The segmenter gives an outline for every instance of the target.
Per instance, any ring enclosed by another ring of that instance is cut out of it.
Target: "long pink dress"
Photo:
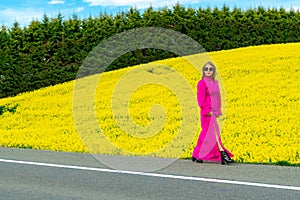
[[[213,81],[213,79],[209,77],[205,77],[199,81],[197,87],[197,98],[198,104],[201,109],[200,115],[201,119],[201,125],[202,129],[200,134],[198,140],[197,144],[192,154],[194,158],[207,161],[217,162],[221,162],[221,155],[218,146],[217,141],[217,137],[220,144],[230,157],[233,157],[233,154],[223,146],[220,136],[220,132],[218,124],[216,120],[216,115],[222,115],[221,108],[221,101],[220,90],[219,85],[217,80]],[[208,116],[208,112],[213,112],[213,116]]]

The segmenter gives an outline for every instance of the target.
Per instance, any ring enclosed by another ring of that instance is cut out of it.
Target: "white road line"
[[[209,178],[193,177],[189,176],[171,175],[167,174],[149,173],[133,171],[119,170],[108,169],[78,166],[66,165],[57,164],[45,163],[36,162],[24,161],[12,160],[4,159],[0,159],[0,162],[9,163],[10,163],[39,166],[52,167],[58,168],[73,169],[81,170],[94,171],[103,172],[114,173],[125,174],[136,175],[154,177],[167,178],[174,179],[189,180],[207,182],[228,184],[241,185],[260,187],[269,188],[280,189],[291,190],[300,191],[300,187],[294,186],[277,185],[271,184],[258,183],[228,180],[216,179]]]

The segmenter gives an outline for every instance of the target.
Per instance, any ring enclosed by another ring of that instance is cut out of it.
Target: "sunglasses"
[[[205,66],[204,71],[213,71],[213,68],[211,66],[210,68],[206,67]]]

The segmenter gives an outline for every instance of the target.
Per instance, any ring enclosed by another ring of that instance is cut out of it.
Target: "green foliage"
[[[15,113],[18,106],[18,104],[10,107],[9,105],[1,106],[0,107],[0,116],[5,112],[9,112],[14,114]]]
[[[74,15],[66,20],[60,12],[55,18],[49,18],[46,14],[41,21],[33,20],[28,27],[21,28],[17,22],[10,28],[2,27],[0,31],[0,98],[17,95],[19,93],[29,91],[75,79],[79,68],[88,54],[92,50],[101,42],[118,33],[140,27],[161,27],[178,31],[194,39],[208,51],[215,51],[255,45],[295,42],[300,42],[300,11],[287,11],[283,9],[266,9],[262,8],[243,10],[236,8],[232,10],[225,6],[221,9],[215,8],[201,8],[196,9],[186,8],[178,4],[171,9],[166,7],[155,11],[151,6],[142,12],[132,8],[127,12],[118,13],[114,16],[102,14],[95,18],[81,19]],[[109,65],[108,70],[113,70],[138,64],[178,56],[172,52],[155,49],[139,49],[132,52],[126,53]]]

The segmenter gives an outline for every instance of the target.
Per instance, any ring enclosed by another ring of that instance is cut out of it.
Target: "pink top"
[[[214,80],[210,77],[205,77],[199,81],[197,87],[197,98],[198,104],[201,109],[201,115],[206,115],[210,112],[212,111],[214,115],[220,115],[222,114],[221,109],[221,97],[220,92],[219,85],[217,80],[213,81]]]

